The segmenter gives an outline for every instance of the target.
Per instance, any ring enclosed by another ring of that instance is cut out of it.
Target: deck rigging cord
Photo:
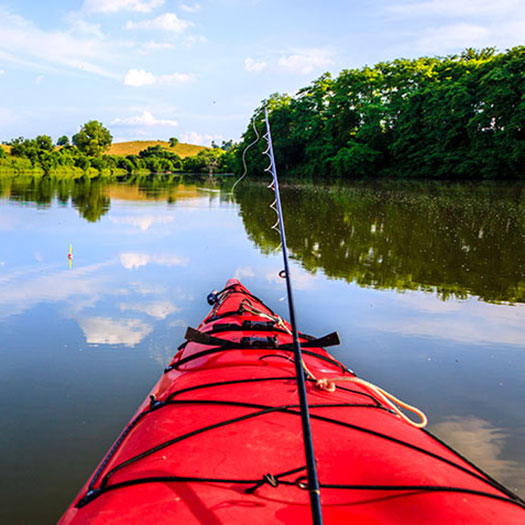
[[[264,153],[269,159],[270,163],[266,169],[272,176],[272,182],[268,187],[274,191],[275,199],[270,207],[277,213],[277,222],[271,227],[278,230],[280,235],[284,269],[284,276],[286,284],[291,330],[292,328],[294,358],[296,378],[299,397],[304,447],[306,461],[308,485],[313,525],[319,525],[323,524],[320,494],[320,490],[313,444],[308,403],[306,391],[306,384],[301,347],[297,330],[291,280],[290,275],[286,237],[276,168],[270,126],[267,109],[265,106],[264,113],[266,132],[263,137],[267,142],[268,146]]]

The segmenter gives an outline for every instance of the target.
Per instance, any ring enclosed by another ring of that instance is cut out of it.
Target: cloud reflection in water
[[[153,331],[153,326],[139,319],[115,320],[108,318],[98,317],[79,318],[78,322],[84,333],[88,344],[124,344],[132,347],[139,343],[148,335]]]
[[[443,440],[463,454],[471,461],[485,470],[491,475],[512,489],[525,489],[525,481],[522,477],[519,465],[516,461],[501,458],[508,435],[501,429],[493,425],[488,421],[475,416],[461,417],[452,416],[441,422],[431,426],[430,430]]]

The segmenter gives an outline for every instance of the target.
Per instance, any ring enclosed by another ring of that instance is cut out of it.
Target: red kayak
[[[290,325],[235,280],[229,280],[225,289],[210,298],[215,307],[197,329],[191,329],[162,377],[60,520],[61,524],[79,523],[158,524],[311,523],[311,514]],[[413,424],[394,406],[385,392],[360,379],[322,348],[338,342],[336,333],[319,339],[300,333],[314,446],[324,523],[395,524],[525,524],[525,502],[431,434]]]

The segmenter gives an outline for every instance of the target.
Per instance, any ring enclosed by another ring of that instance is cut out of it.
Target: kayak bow
[[[290,325],[233,278],[213,299],[214,307],[197,329],[187,329],[186,338],[159,381],[60,520],[60,524],[95,523],[207,523],[309,523],[311,518]],[[320,486],[323,517],[326,523],[436,523],[516,524],[525,522],[524,501],[434,436],[402,418],[378,388],[360,379],[321,347],[339,343],[336,333],[319,339],[300,333],[309,409]]]

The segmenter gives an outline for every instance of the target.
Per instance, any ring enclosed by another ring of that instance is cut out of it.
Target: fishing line
[[[245,177],[247,175],[248,169],[246,161],[246,155],[247,151],[259,141],[260,135],[257,129],[255,124],[257,116],[260,112],[253,117],[252,121],[252,125],[254,132],[256,136],[255,140],[253,141],[247,146],[245,148],[242,155],[243,171],[242,175],[239,177],[233,185],[230,192],[233,196],[234,191],[236,187]]]

